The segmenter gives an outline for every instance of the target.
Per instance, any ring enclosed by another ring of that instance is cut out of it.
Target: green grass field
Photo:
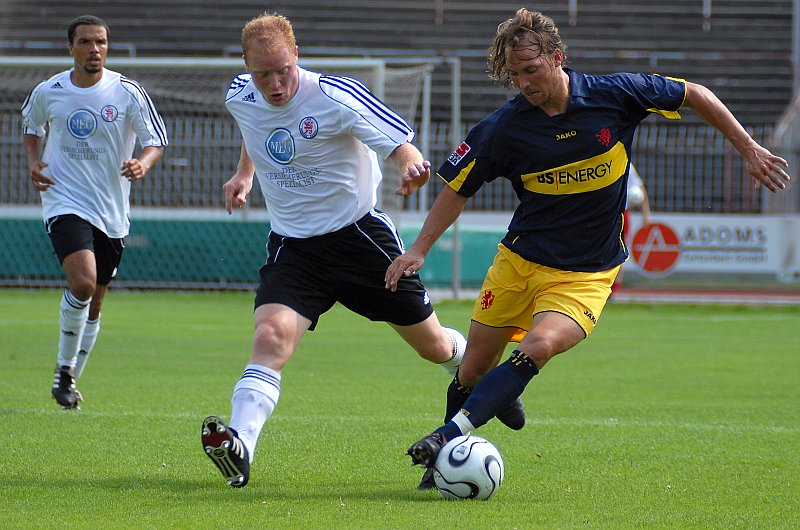
[[[591,338],[549,364],[524,393],[529,425],[515,433],[493,421],[476,432],[496,443],[506,461],[506,481],[490,501],[444,501],[437,492],[415,490],[421,472],[403,454],[409,444],[439,425],[448,377],[442,369],[420,360],[386,325],[369,322],[338,307],[324,316],[316,332],[308,334],[283,375],[282,397],[275,414],[262,433],[249,485],[240,491],[227,487],[200,447],[199,427],[206,414],[229,416],[231,391],[249,357],[252,322],[252,295],[239,293],[111,292],[107,295],[100,338],[79,387],[86,399],[81,412],[62,412],[50,396],[57,330],[59,290],[0,290],[0,445],[0,527],[9,528],[575,528],[800,528],[800,383],[799,308],[629,305],[609,304]],[[443,323],[467,329],[471,303],[442,301],[436,308]]]

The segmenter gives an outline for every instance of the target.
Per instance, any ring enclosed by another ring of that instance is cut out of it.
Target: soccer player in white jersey
[[[161,158],[167,139],[164,124],[148,95],[138,83],[104,67],[110,39],[108,26],[100,18],[87,15],[74,19],[68,26],[68,48],[75,66],[38,84],[23,103],[23,141],[33,184],[40,192],[46,229],[69,284],[60,302],[60,335],[52,395],[64,409],[78,409],[82,396],[74,383],[82,372],[99,332],[101,307],[106,290],[119,265],[129,227],[129,198],[131,183],[142,179],[153,164]],[[137,138],[143,147],[138,157],[132,157]]]
[[[230,427],[215,415],[204,419],[201,434],[203,448],[232,487],[246,486],[259,433],[273,412],[280,395],[281,373],[307,330],[314,330],[319,317],[337,302],[370,320],[387,322],[420,356],[454,373],[465,348],[465,339],[458,331],[441,326],[417,273],[405,277],[394,294],[383,289],[384,270],[402,251],[402,243],[389,216],[375,209],[377,188],[382,178],[377,156],[392,159],[403,177],[397,194],[411,194],[428,181],[430,164],[411,143],[413,132],[407,123],[354,79],[317,74],[298,67],[298,49],[291,24],[284,16],[265,14],[250,21],[242,32],[243,56],[248,72],[235,78],[227,94],[226,105],[242,132],[243,144],[236,174],[223,186],[228,213],[244,204],[256,176],[267,204],[271,222],[267,261],[260,271],[261,280],[255,299],[255,333],[251,358],[233,392]]]

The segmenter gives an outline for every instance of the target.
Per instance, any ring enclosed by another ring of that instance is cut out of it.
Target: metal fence
[[[721,134],[709,126],[658,123],[644,122],[638,129],[631,158],[645,181],[653,211],[695,213],[763,213],[766,205],[765,192],[754,188],[741,157]],[[239,134],[232,120],[226,117],[183,117],[165,116],[171,143],[162,161],[151,170],[147,179],[133,187],[131,201],[134,206],[168,208],[204,208],[219,209],[224,206],[221,186],[235,171],[240,145]],[[21,118],[19,114],[0,113],[0,205],[33,205],[39,202],[38,193],[30,183],[21,137]],[[512,188],[504,178],[485,186],[467,205],[470,211],[506,211],[515,209],[517,201]],[[435,167],[446,159],[452,148],[448,123],[432,123],[429,158]],[[405,200],[403,209],[427,211],[444,183],[435,177],[422,195]],[[758,142],[766,143],[772,133],[772,125],[766,125],[749,131]],[[263,198],[255,192],[250,202],[253,207],[263,206]],[[462,138],[468,127],[464,124],[461,133]]]

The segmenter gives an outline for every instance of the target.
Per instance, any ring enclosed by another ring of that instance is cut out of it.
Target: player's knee
[[[94,280],[90,278],[81,278],[71,282],[69,289],[78,300],[85,301],[91,299],[94,295],[96,287],[96,284]]]
[[[443,330],[435,340],[423,340],[415,345],[415,349],[420,357],[428,361],[435,363],[441,363],[449,360],[453,357],[454,351],[453,337],[444,331]]]
[[[273,321],[268,320],[258,324],[256,328],[253,343],[253,351],[254,357],[264,361],[269,360],[288,359],[291,355],[294,342],[290,332],[286,329]]]
[[[531,338],[534,340],[523,340],[518,349],[533,361],[537,368],[541,368],[553,357],[564,350],[560,341],[546,335],[541,335],[534,337],[526,337],[526,339]]]
[[[462,385],[466,387],[474,387],[480,379],[488,373],[493,366],[473,363],[462,363],[459,368],[458,374],[459,382]]]

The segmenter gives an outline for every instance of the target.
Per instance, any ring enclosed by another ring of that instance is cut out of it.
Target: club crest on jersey
[[[310,116],[303,118],[300,122],[299,127],[299,131],[300,135],[307,139],[312,139],[317,135],[318,131],[318,123],[316,119]]]
[[[83,109],[78,109],[70,114],[67,120],[67,128],[72,136],[79,139],[85,139],[91,137],[95,132],[97,128],[97,121],[95,116],[89,110]]]
[[[466,143],[462,142],[448,158],[448,162],[450,162],[453,166],[457,165],[470,150],[470,146]]]
[[[117,119],[118,115],[118,110],[115,106],[111,105],[105,105],[101,110],[101,116],[104,121],[109,122],[113,122]]]
[[[599,143],[600,143],[607,148],[611,141],[611,131],[607,128],[603,128],[595,135]]]
[[[294,140],[289,130],[282,128],[274,130],[267,139],[265,143],[266,150],[271,159],[280,164],[284,165],[288,164],[293,160],[295,153],[295,147]]]

